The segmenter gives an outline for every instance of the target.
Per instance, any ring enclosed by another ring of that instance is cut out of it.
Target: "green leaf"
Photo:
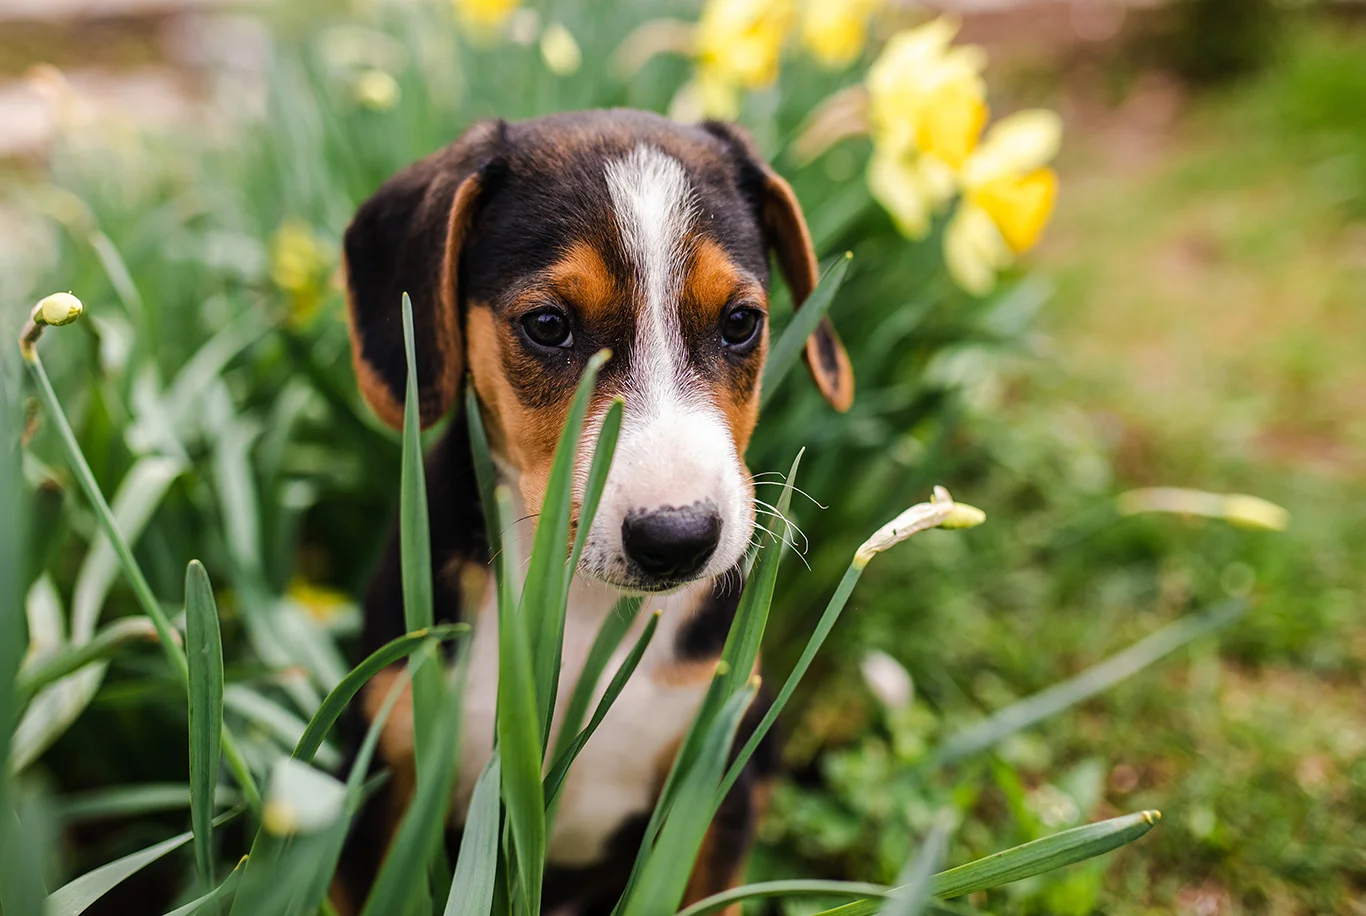
[[[496,570],[503,570],[502,555],[501,531],[494,508],[495,504],[494,491],[497,483],[496,470],[483,423],[477,395],[472,380],[466,380],[465,413],[471,445],[472,457],[480,499],[480,506],[484,508],[485,529],[489,547],[489,554]]]
[[[516,868],[522,896],[533,915],[539,911],[545,844],[544,800],[541,775],[542,761],[541,731],[525,616],[516,612],[508,583],[505,576],[500,589],[498,630],[499,652],[497,739],[501,755],[502,795],[507,812],[516,858]],[[511,495],[505,486],[498,486],[494,499],[501,525],[511,518]]]
[[[214,886],[212,823],[220,762],[224,699],[223,651],[217,609],[210,581],[202,564],[193,559],[187,566],[185,592],[186,622],[186,648],[189,671],[189,771],[191,798],[191,820],[194,837],[195,855],[201,891],[206,893]]]
[[[169,912],[164,916],[197,916],[201,914],[217,912],[217,906],[232,896],[241,880],[246,861],[245,856],[224,881],[207,893]]]
[[[749,900],[777,898],[826,897],[880,897],[889,895],[894,890],[884,885],[856,882],[810,879],[789,879],[751,884],[729,889],[702,899],[680,911],[676,916],[708,916]]]
[[[837,258],[820,279],[818,285],[794,313],[791,320],[770,349],[762,381],[761,406],[766,404],[802,354],[807,341],[829,309],[843,281],[852,258],[852,252],[846,252],[844,256]]]
[[[329,693],[307,725],[291,756],[307,762],[311,761],[326,736],[351,701],[376,673],[419,650],[429,639],[452,640],[466,636],[470,630],[469,624],[437,625],[428,630],[421,630],[398,637],[376,650],[347,674],[337,686]]]
[[[7,916],[49,916],[45,907],[47,893],[45,882],[59,836],[44,795],[31,791],[17,792],[13,809],[8,804],[0,811],[0,907]]]
[[[21,411],[20,379],[15,359],[0,360],[0,518],[7,520],[0,528],[0,819],[0,845],[4,844],[10,807],[10,746],[20,707],[14,688],[25,652],[24,593],[29,545],[28,500],[22,486],[20,445],[23,422]]]
[[[898,878],[898,887],[891,899],[887,901],[882,910],[882,916],[918,916],[924,909],[930,897],[932,878],[943,861],[955,819],[953,811],[941,811],[917,854],[909,860]]]
[[[409,911],[415,887],[425,892],[428,863],[443,842],[444,828],[455,776],[460,738],[464,673],[461,665],[452,676],[428,725],[431,739],[416,764],[417,786],[412,800],[405,812],[363,909],[362,916],[395,916]]]
[[[409,632],[432,628],[433,624],[433,580],[428,510],[421,432],[420,406],[411,299],[405,291],[402,298],[402,317],[407,365],[400,500],[401,573],[405,626]],[[414,676],[412,687],[413,733],[414,754],[420,759],[425,752],[426,730],[441,693],[440,674],[433,666]]]
[[[1101,855],[1142,837],[1160,820],[1160,812],[1144,811],[1064,831],[937,874],[931,885],[931,893],[937,898],[951,898],[1012,883]],[[819,916],[872,916],[878,912],[879,902],[863,899],[828,911]]]
[[[556,697],[562,648],[568,580],[572,572],[566,571],[572,510],[573,478],[581,433],[593,393],[598,372],[610,356],[609,351],[600,351],[589,360],[581,377],[553,458],[543,501],[536,522],[532,553],[523,587],[519,612],[531,640],[531,667],[534,678],[542,746],[548,741]]]
[[[469,805],[453,879],[444,910],[444,916],[490,916],[498,868],[500,824],[500,757],[495,750],[474,788]]]
[[[544,781],[547,808],[551,812],[546,819],[552,821],[556,798],[570,767],[581,750],[596,730],[632,675],[653,637],[662,612],[656,610],[647,622],[644,630],[629,654],[618,669],[596,708],[593,716],[588,725],[578,733],[556,760]]]
[[[937,748],[927,765],[945,765],[987,749],[1004,738],[1078,704],[1142,670],[1178,648],[1233,621],[1246,610],[1247,604],[1240,599],[1231,599],[1205,612],[1187,616],[1157,631],[1117,654],[1075,676],[1000,710],[987,718],[958,732]]]
[[[558,761],[581,730],[602,674],[636,618],[644,600],[637,596],[622,596],[606,616],[600,626],[565,710],[551,758]]]
[[[57,818],[65,824],[72,824],[114,818],[136,817],[148,814],[185,809],[191,805],[189,784],[180,783],[126,785],[68,795],[57,798],[54,803]],[[228,787],[219,784],[215,793],[215,805],[220,809],[241,803],[240,794]]]
[[[670,810],[656,843],[649,854],[624,909],[625,916],[652,916],[674,912],[683,896],[699,850],[714,813],[713,798],[724,771],[728,754],[740,722],[757,689],[757,682],[732,695],[710,724],[693,765],[685,771],[680,781],[676,800]],[[717,680],[723,679],[726,673],[718,671]]]
[[[274,699],[245,684],[235,683],[226,687],[224,694],[225,708],[234,715],[246,719],[249,725],[275,738],[283,748],[294,748],[302,738],[308,725],[303,719]],[[340,754],[334,746],[322,745],[316,755],[325,767],[332,769],[340,764]]]
[[[569,562],[566,568],[566,591],[571,583],[602,497],[621,428],[624,410],[624,400],[615,397],[603,418],[594,447],[593,457],[586,482],[575,539]]]
[[[76,916],[119,884],[147,866],[184,845],[192,839],[193,833],[188,831],[162,842],[130,854],[82,875],[50,894],[47,900],[46,916]],[[219,816],[212,823],[218,826],[240,813],[240,807]]]
[[[107,661],[128,645],[140,642],[155,642],[157,638],[155,627],[146,618],[136,617],[121,618],[98,630],[90,641],[80,645],[69,645],[56,654],[42,659],[21,671],[15,690],[20,705],[28,703],[41,691],[56,682],[93,664]]]

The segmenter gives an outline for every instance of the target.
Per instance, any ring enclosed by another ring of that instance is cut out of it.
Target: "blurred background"
[[[953,537],[930,532],[873,565],[785,720],[788,775],[776,791],[750,875],[892,880],[946,791],[966,810],[951,862],[1128,810],[1162,809],[1161,828],[1118,854],[966,901],[986,913],[1366,914],[1366,24],[1366,3],[1337,0],[970,0],[921,3],[809,2],[742,35],[733,31],[755,2],[221,2],[217,0],[0,0],[0,329],[9,341],[36,299],[60,288],[84,299],[89,320],[45,340],[42,352],[84,450],[162,600],[176,606],[186,560],[199,556],[223,590],[231,717],[247,726],[254,761],[268,760],[347,658],[360,594],[396,506],[398,446],[356,399],[335,272],[340,235],[355,206],[397,168],[451,140],[473,119],[612,105],[738,117],[799,192],[822,258],[855,254],[831,316],[851,349],[860,392],[853,411],[835,417],[796,373],[773,398],[748,459],[755,472],[784,468],[804,445],[803,563],[788,562],[765,649],[770,679],[790,667],[851,553],[869,532],[940,483],[988,513],[988,525]],[[965,268],[953,196],[926,195],[924,226],[908,225],[908,203],[868,168],[890,141],[878,130],[875,67],[893,39],[943,14],[956,48],[979,48],[992,118],[1039,108],[1061,115],[1057,203],[1028,214],[1043,235],[985,253],[986,275]],[[154,645],[140,645],[35,697],[16,735],[15,770],[50,796],[63,830],[54,883],[184,828],[184,803],[154,792],[185,779],[185,712]],[[28,615],[31,661],[136,610],[72,482],[51,427],[33,410],[23,460],[32,503]],[[1232,596],[1249,602],[1245,615],[1090,699],[969,759],[944,764],[934,750],[960,729]],[[144,897],[185,886],[188,863],[170,858],[104,902],[104,913],[143,913]],[[1139,487],[1254,495],[1284,508],[1185,492],[1158,506]]]

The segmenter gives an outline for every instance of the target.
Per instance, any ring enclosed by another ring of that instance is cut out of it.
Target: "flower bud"
[[[541,54],[549,70],[558,76],[568,76],[576,72],[582,64],[582,53],[579,45],[570,31],[563,25],[557,23],[549,26],[542,35],[540,43]]]
[[[41,300],[38,305],[38,310],[43,324],[56,327],[67,325],[79,318],[83,310],[83,304],[79,299],[69,292],[58,292],[50,295]]]

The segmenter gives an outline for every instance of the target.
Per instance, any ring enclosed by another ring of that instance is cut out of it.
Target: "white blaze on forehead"
[[[658,394],[678,384],[684,348],[676,309],[686,260],[687,234],[694,218],[695,204],[694,193],[680,162],[652,146],[639,145],[624,159],[614,160],[607,165],[606,178],[618,227],[635,276],[637,294],[643,298],[638,312],[633,379],[641,393]]]

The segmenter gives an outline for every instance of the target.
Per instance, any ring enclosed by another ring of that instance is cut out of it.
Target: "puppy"
[[[574,505],[577,513],[597,428],[612,399],[624,398],[624,418],[614,461],[569,594],[557,719],[573,689],[599,625],[622,594],[645,595],[644,611],[663,610],[658,631],[630,682],[576,762],[564,787],[548,849],[545,912],[606,915],[621,891],[658,790],[713,673],[739,600],[743,557],[755,530],[754,491],[743,457],[756,422],[768,334],[769,250],[773,251],[798,306],[818,281],[815,253],[796,197],[738,128],[718,123],[682,127],[652,113],[616,110],[556,115],[519,123],[479,122],[452,144],[398,173],[361,206],[345,235],[345,265],[354,365],[362,394],[381,419],[402,427],[406,369],[400,302],[405,290],[413,301],[421,422],[428,427],[462,404],[466,376],[473,383],[501,479],[515,495],[517,524],[508,533],[528,556],[553,454],[587,359],[604,347],[613,352],[596,385],[580,450]],[[497,682],[496,599],[465,419],[458,415],[426,461],[437,621],[467,620],[474,625],[459,774],[450,819],[456,835],[474,783],[491,751]],[[362,900],[412,789],[411,709],[401,702],[382,737],[379,754],[395,776],[364,813],[343,861],[338,898]],[[689,900],[715,893],[737,881],[775,755],[771,744],[756,755],[712,825],[689,885]],[[405,632],[396,533],[367,597],[363,649],[370,651]],[[847,356],[829,321],[822,321],[806,345],[805,359],[823,396],[839,411],[851,405],[854,384]],[[373,717],[398,672],[391,670],[371,681],[360,706]],[[608,677],[635,639],[629,633]]]

